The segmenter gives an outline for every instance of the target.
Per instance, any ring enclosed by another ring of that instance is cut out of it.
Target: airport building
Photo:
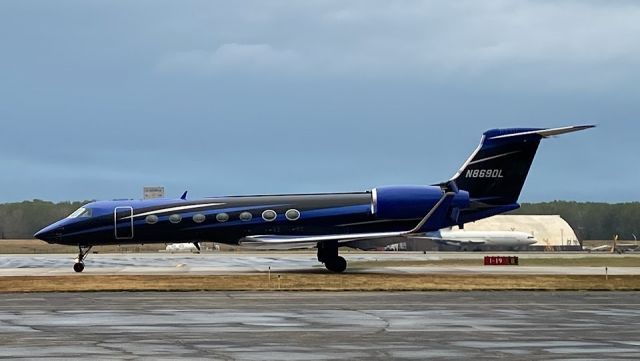
[[[464,229],[468,231],[487,231],[491,230],[502,231],[518,231],[532,234],[538,240],[532,247],[552,247],[581,246],[573,229],[563,218],[558,215],[498,215],[493,217],[488,218],[475,222],[466,224]]]
[[[143,199],[149,199],[164,198],[165,196],[165,188],[160,186],[147,186],[143,188]]]

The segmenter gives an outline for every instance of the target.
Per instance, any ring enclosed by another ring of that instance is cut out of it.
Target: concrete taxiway
[[[102,359],[177,359],[252,360],[409,359],[440,359],[607,360],[637,360],[640,353],[640,292],[576,292],[546,293],[523,292],[339,293],[277,293],[197,292],[193,293],[92,293],[0,294],[0,358],[41,358],[64,359],[83,357]]]
[[[92,254],[87,257],[85,274],[153,274],[157,275],[192,274],[216,274],[266,272],[270,269],[274,272],[306,272],[311,270],[324,271],[324,267],[317,261],[315,253],[230,253],[179,254],[157,253],[123,254]],[[349,263],[368,262],[367,267],[349,268],[350,273],[368,272],[400,274],[404,273],[419,274],[445,273],[450,274],[547,274],[570,275],[602,275],[605,271],[604,267],[524,266],[481,266],[482,254],[448,253],[427,254],[417,253],[387,253],[364,252],[344,254]],[[41,254],[37,255],[0,255],[0,276],[32,276],[65,275],[72,273],[74,255],[56,254]],[[478,266],[451,265],[402,265],[401,262],[430,261],[453,259],[478,259]],[[637,261],[638,267],[608,267],[607,271],[609,275],[640,275],[640,254],[632,258]],[[560,258],[597,257],[593,255],[579,254],[518,254],[522,258]],[[399,261],[392,266],[376,265],[376,261]]]

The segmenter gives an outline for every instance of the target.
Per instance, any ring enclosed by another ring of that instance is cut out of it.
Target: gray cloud
[[[629,1],[288,1],[181,1],[91,2],[72,0],[23,2],[0,1],[0,100],[0,161],[3,166],[0,201],[33,198],[64,199],[136,197],[144,184],[165,184],[174,195],[189,187],[193,195],[357,190],[384,184],[438,182],[451,175],[474,148],[483,130],[505,126],[558,126],[574,123],[600,123],[599,129],[545,142],[523,193],[524,200],[567,198],[595,200],[640,200],[640,174],[628,168],[636,163],[639,102],[640,4]],[[610,175],[626,173],[613,183]]]
[[[306,2],[295,7],[295,16],[278,4],[253,2],[249,13],[232,24],[212,21],[211,26],[202,28],[217,44],[165,54],[158,62],[159,69],[207,73],[228,70],[290,73],[294,70],[308,76],[422,77],[436,81],[474,81],[491,77],[500,85],[525,84],[572,90],[588,86],[609,88],[628,81],[628,74],[619,68],[628,69],[635,66],[640,58],[640,43],[636,40],[640,31],[640,5],[628,2],[528,1],[414,1],[404,2],[340,1],[336,2]],[[539,82],[542,74],[548,81]]]
[[[295,51],[275,49],[268,44],[245,44],[229,43],[220,46],[212,52],[199,50],[179,52],[162,59],[158,66],[159,71],[170,71],[174,70],[192,72],[202,72],[249,71],[283,71],[287,72],[296,70],[300,65],[299,55]]]

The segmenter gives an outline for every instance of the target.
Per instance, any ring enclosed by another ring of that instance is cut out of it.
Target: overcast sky
[[[640,201],[639,137],[640,121],[640,2],[631,1],[174,1],[3,1],[0,7],[0,203],[30,199],[63,200],[139,198],[145,185],[162,185],[176,198],[187,188],[192,197],[237,194],[356,191],[389,184],[429,184],[450,178],[476,146],[484,130],[504,126],[552,127],[576,124],[597,124],[599,128],[543,141],[520,200]]]

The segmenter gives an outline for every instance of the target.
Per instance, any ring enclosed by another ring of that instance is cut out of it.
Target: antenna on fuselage
[[[185,200],[186,200],[187,195],[188,191],[185,191],[180,198],[180,199]]]

